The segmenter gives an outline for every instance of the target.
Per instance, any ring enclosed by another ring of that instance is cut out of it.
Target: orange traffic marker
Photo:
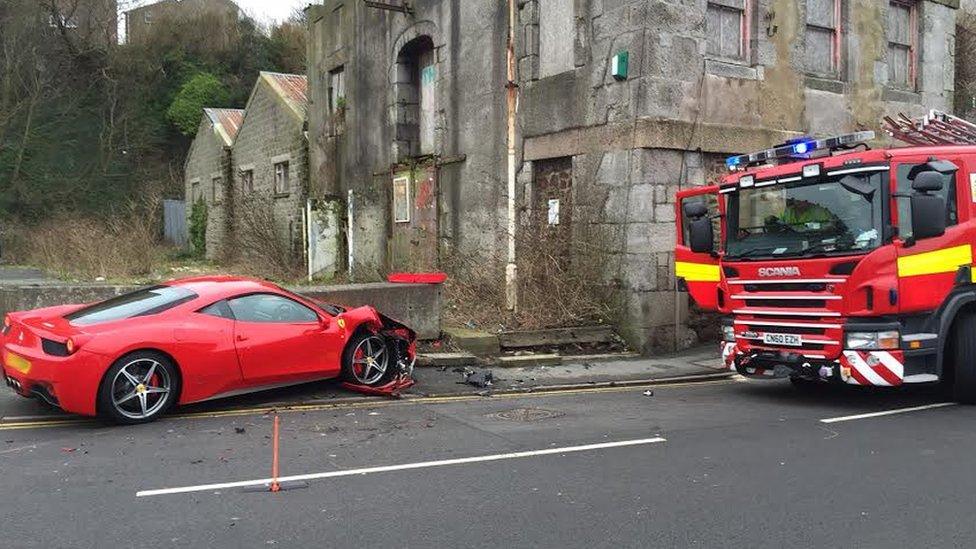
[[[281,488],[278,481],[279,473],[279,441],[280,419],[277,413],[275,413],[273,425],[273,437],[272,446],[273,450],[272,469],[272,481],[270,487],[270,491],[274,493],[279,492]]]

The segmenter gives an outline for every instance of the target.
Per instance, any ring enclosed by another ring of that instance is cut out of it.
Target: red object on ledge
[[[429,273],[392,273],[388,275],[388,282],[393,283],[408,283],[431,284],[439,284],[444,283],[447,279],[447,274],[442,272],[433,272]]]

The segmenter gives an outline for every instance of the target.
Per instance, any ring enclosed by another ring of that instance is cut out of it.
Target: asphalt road
[[[821,420],[939,403],[939,394],[923,390],[882,392],[845,389],[799,392],[787,382],[720,382],[654,388],[650,397],[640,387],[529,395],[324,404],[282,414],[281,463],[283,475],[324,473],[381,466],[400,466],[392,470],[311,480],[307,487],[275,494],[224,488],[136,497],[142,491],[267,478],[271,461],[271,416],[238,411],[221,416],[219,410],[168,418],[151,425],[122,428],[77,424],[0,431],[0,529],[3,547],[103,547],[140,545],[162,547],[848,547],[976,547],[976,477],[973,473],[975,407],[952,406],[828,423]],[[426,463],[459,458],[476,458],[459,464]]]

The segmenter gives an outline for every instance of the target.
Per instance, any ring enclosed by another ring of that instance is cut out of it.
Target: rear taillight
[[[73,339],[69,338],[65,343],[66,349],[69,355],[74,353],[76,349],[76,345]]]

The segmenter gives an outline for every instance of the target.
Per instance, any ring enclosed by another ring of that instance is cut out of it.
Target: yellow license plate
[[[24,358],[8,352],[5,355],[5,362],[7,366],[23,374],[29,373],[31,366],[31,362]]]

